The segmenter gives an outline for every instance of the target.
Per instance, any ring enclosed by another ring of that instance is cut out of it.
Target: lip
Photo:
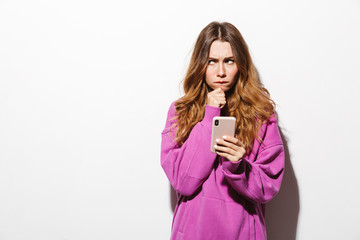
[[[217,82],[213,82],[216,83],[221,84],[228,83],[228,81],[215,81]]]

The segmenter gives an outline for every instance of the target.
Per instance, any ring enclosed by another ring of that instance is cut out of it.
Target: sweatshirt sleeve
[[[175,106],[173,102],[169,110],[165,128],[162,133],[161,152],[161,165],[171,184],[176,191],[182,195],[187,196],[193,195],[210,174],[217,155],[210,151],[211,137],[211,128],[213,116],[220,116],[220,108],[209,106],[205,106],[205,113],[202,121],[198,122],[193,128],[188,138],[181,147],[179,146],[174,139],[176,128],[170,127],[177,121],[172,119],[176,116]]]
[[[275,117],[271,117],[262,127],[260,133],[262,141],[261,143],[257,140],[255,140],[252,152],[239,161],[234,163],[224,158],[221,159],[222,170],[229,184],[239,193],[251,201],[257,203],[264,204],[271,200],[278,192],[280,188],[284,171],[284,150],[283,145]]]

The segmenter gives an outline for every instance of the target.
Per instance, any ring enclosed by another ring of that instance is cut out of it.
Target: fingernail
[[[225,139],[228,137],[224,136],[222,137]]]
[[[216,139],[216,142],[220,142],[220,139]]]
[[[215,145],[214,144],[214,148],[217,148],[219,146]]]

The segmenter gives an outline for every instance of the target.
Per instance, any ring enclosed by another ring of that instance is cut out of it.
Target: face
[[[208,61],[208,65],[205,74],[205,80],[209,87],[213,90],[220,87],[225,92],[231,89],[231,88],[235,83],[236,79],[235,78],[238,72],[238,69],[236,65],[231,46],[229,42],[219,41],[221,40],[216,40],[211,44],[210,51]]]

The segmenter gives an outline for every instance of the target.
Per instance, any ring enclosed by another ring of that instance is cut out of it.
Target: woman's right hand
[[[214,107],[218,107],[222,108],[226,103],[226,101],[225,92],[220,88],[218,88],[212,91],[207,94],[207,98],[206,105],[212,106]]]

